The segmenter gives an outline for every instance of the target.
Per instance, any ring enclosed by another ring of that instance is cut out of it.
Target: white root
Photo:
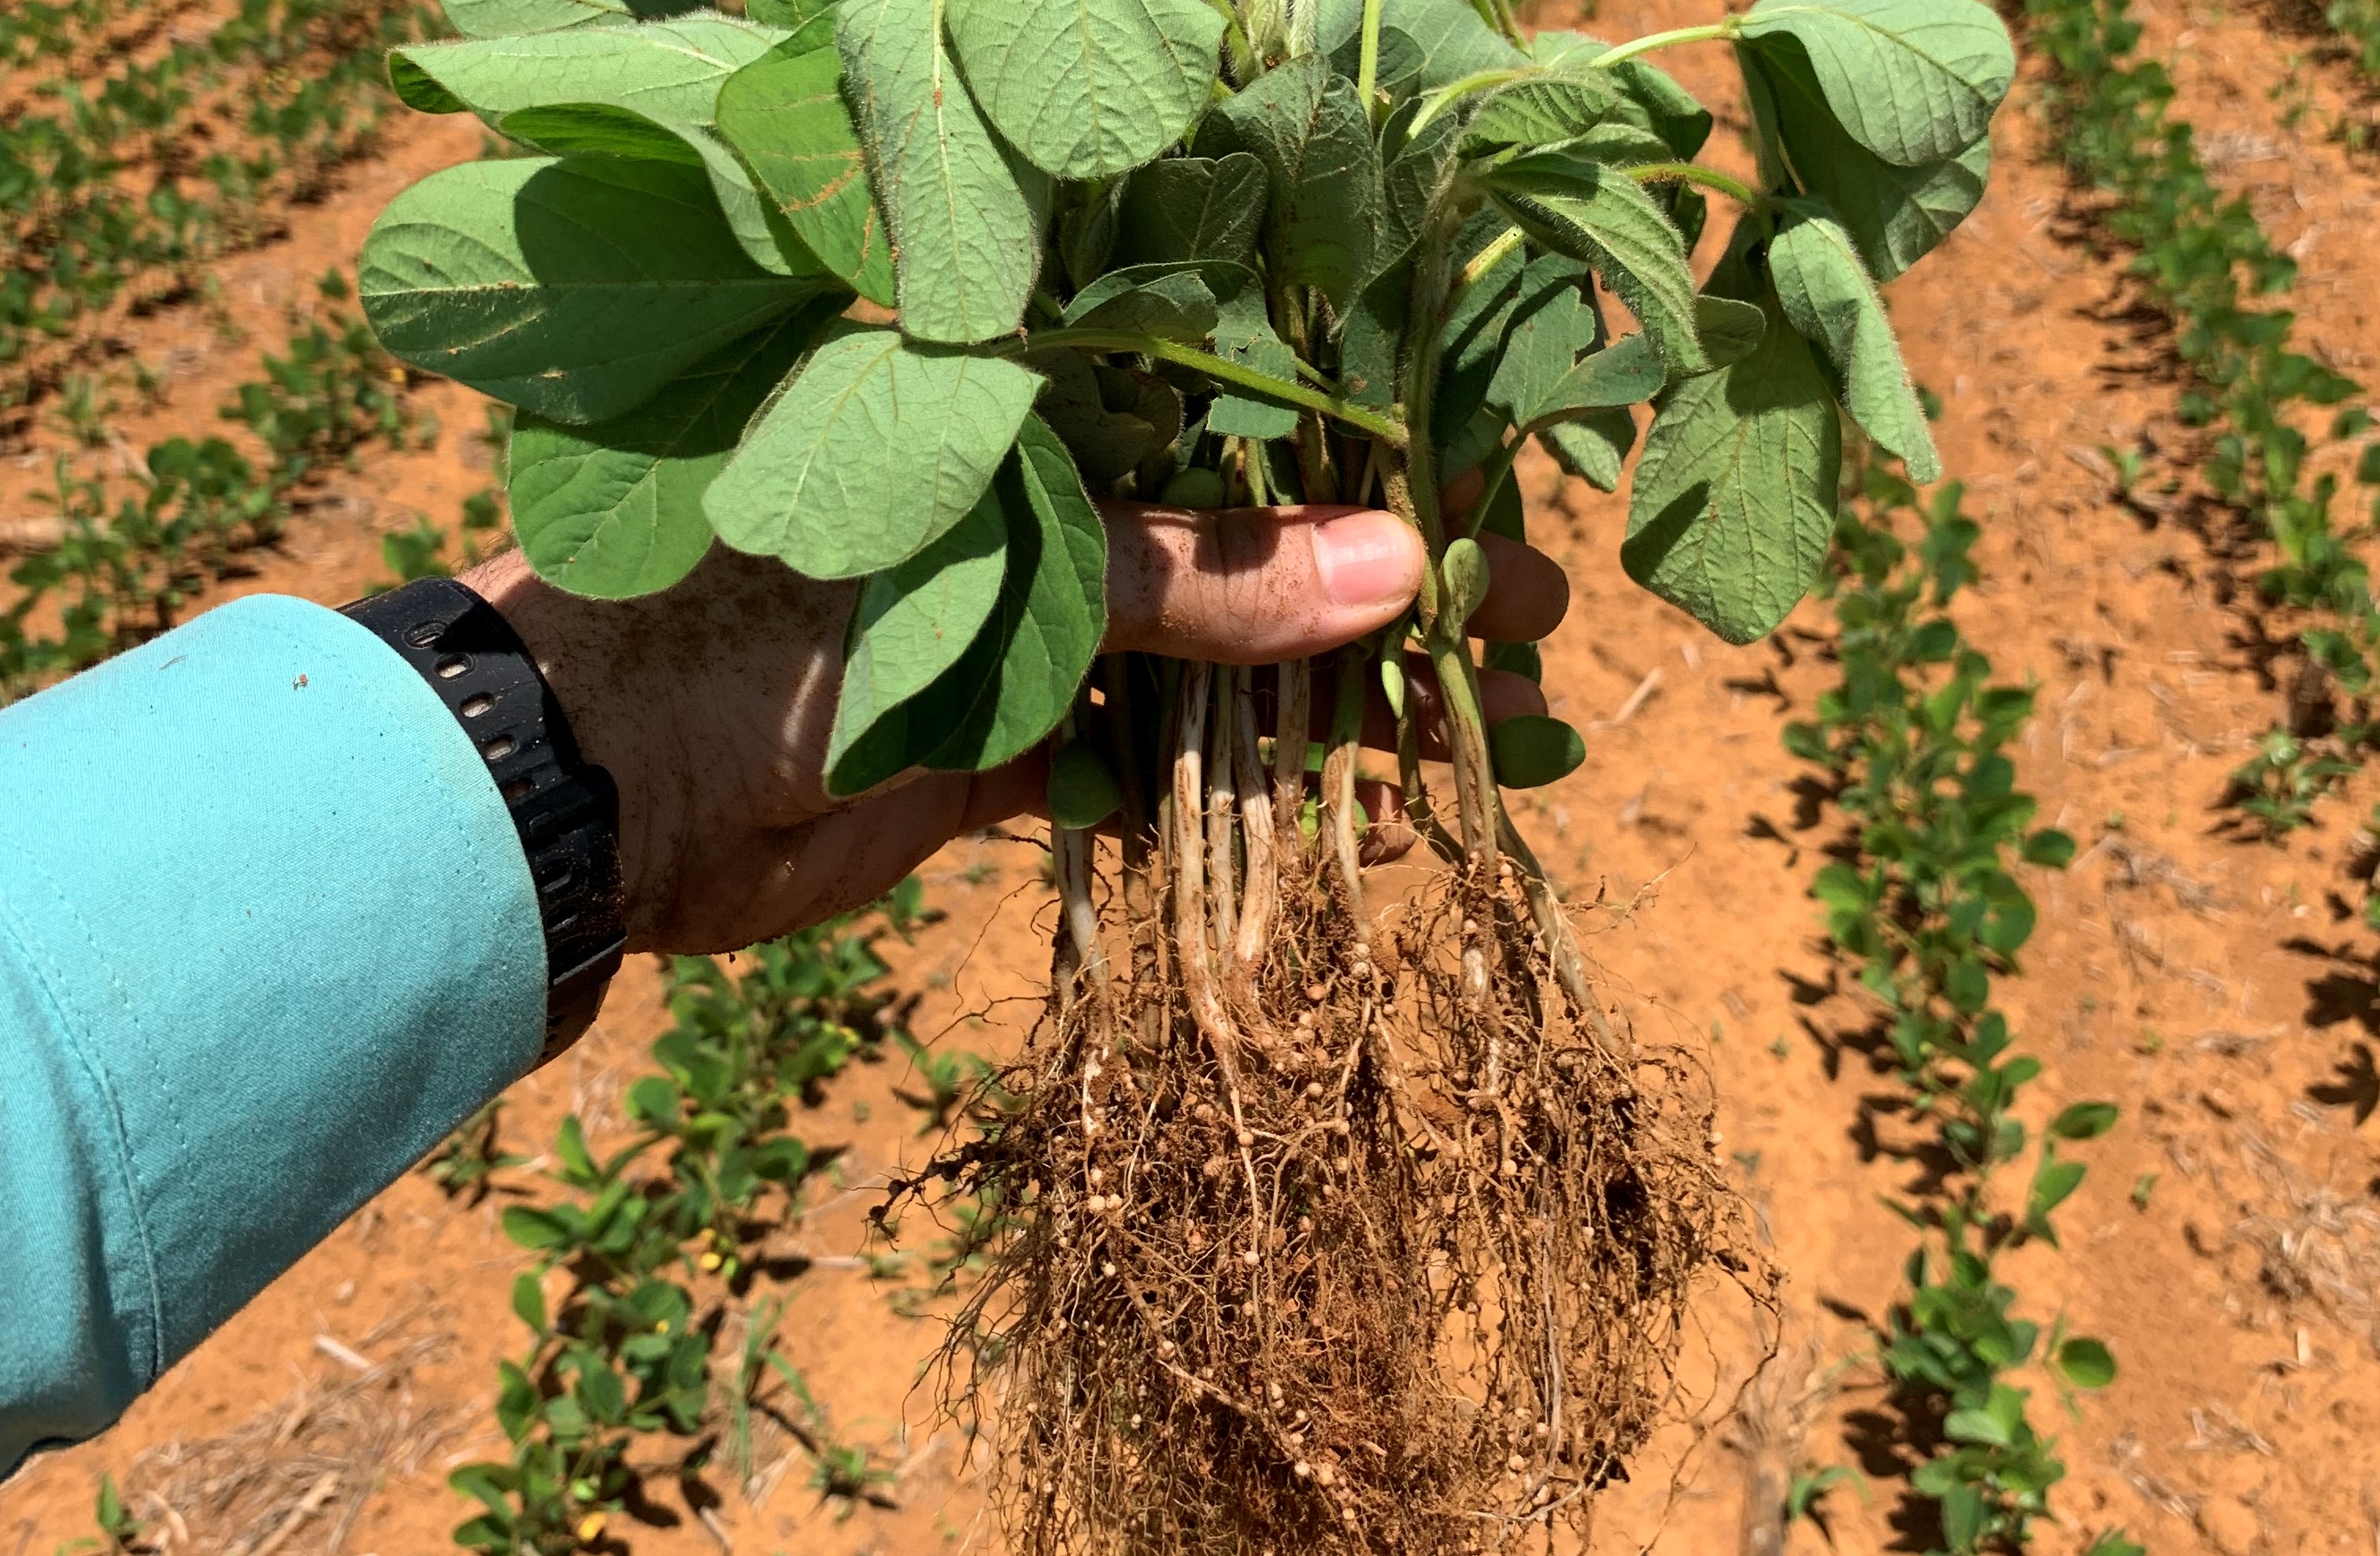
[[[1277,795],[1268,795],[1255,716],[1253,671],[1245,666],[1232,672],[1233,732],[1232,755],[1240,814],[1240,832],[1245,853],[1245,882],[1233,956],[1235,968],[1244,973],[1257,967],[1269,949],[1277,915],[1279,884],[1276,859],[1275,816]]]

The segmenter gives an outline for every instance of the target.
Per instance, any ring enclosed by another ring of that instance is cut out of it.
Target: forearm
[[[541,1042],[545,963],[528,870],[505,809],[468,739],[413,671],[359,627],[317,607],[270,597],[238,602],[0,716],[0,1288],[18,1294],[0,1334],[0,1475],[35,1445],[89,1435],[460,1118],[532,1063]]]

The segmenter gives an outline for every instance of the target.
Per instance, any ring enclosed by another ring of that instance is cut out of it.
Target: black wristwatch
[[[528,862],[541,913],[548,968],[546,1041],[540,1066],[565,1051],[590,1024],[624,954],[616,788],[605,768],[583,761],[560,706],[528,649],[500,613],[469,588],[451,579],[431,577],[350,605],[343,612],[375,633],[419,671],[470,736],[509,809]]]

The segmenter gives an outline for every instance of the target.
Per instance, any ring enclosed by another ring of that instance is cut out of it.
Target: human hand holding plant
[[[829,794],[823,774],[856,585],[808,580],[774,562],[719,549],[677,588],[628,601],[589,601],[540,582],[517,551],[498,557],[465,576],[509,619],[540,658],[589,757],[609,768],[622,790],[622,864],[632,948],[692,953],[729,950],[775,937],[878,899],[948,838],[1042,807],[1049,766],[1041,750],[986,773],[917,772],[849,800]],[[1391,514],[1345,506],[1199,511],[1118,501],[1103,505],[1109,537],[1107,647],[1228,663],[1268,663],[1325,653],[1385,626],[1413,601],[1426,560],[1418,536]],[[1472,627],[1487,638],[1526,643],[1549,634],[1566,608],[1567,583],[1558,564],[1532,547],[1488,537],[1494,587]],[[1545,711],[1542,694],[1525,677],[1488,670],[1481,686],[1492,719]],[[1365,795],[1374,816],[1395,813],[1394,791],[1376,784]],[[1411,833],[1383,827],[1377,856],[1410,846]],[[1378,743],[1393,744],[1393,730],[1378,718]],[[1475,481],[1458,482],[1453,501],[1466,501]]]

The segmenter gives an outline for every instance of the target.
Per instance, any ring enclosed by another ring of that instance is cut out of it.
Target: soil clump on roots
[[[1353,720],[1342,716],[1315,807],[1307,801],[1305,740],[1259,742],[1250,672],[1168,665],[1159,761],[1119,764],[1170,779],[1158,802],[1127,781],[1120,871],[1098,876],[1088,834],[1053,830],[1063,923],[1050,1005],[972,1139],[935,1164],[941,1202],[970,1201],[996,1230],[944,1350],[953,1405],[993,1432],[996,1502],[1021,1552],[1488,1551],[1556,1524],[1585,1531],[1597,1489],[1615,1479],[1665,1413],[1690,1290],[1714,1260],[1741,1272],[1735,1201],[1712,1159],[1709,1088],[1687,1053],[1641,1045],[1596,1003],[1566,916],[1507,825],[1503,855],[1482,858],[1435,834],[1451,867],[1406,900],[1373,915],[1355,865]],[[1307,670],[1278,671],[1282,729],[1303,728]]]

